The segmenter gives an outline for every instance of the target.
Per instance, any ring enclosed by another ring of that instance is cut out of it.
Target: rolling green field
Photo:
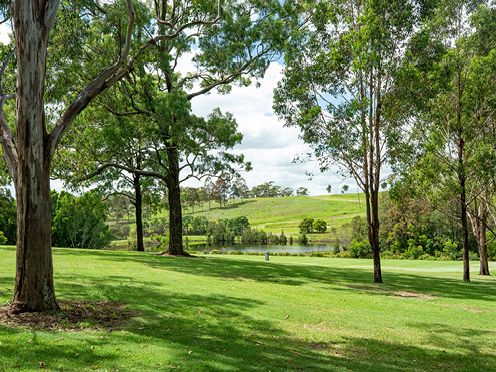
[[[218,202],[211,202],[209,210],[207,202],[201,207],[195,207],[195,214],[189,207],[183,215],[204,216],[210,219],[217,220],[224,218],[232,218],[238,216],[246,216],[252,227],[261,228],[268,232],[280,234],[283,228],[285,233],[294,235],[299,233],[298,225],[303,218],[308,217],[316,219],[324,219],[330,227],[334,227],[339,230],[344,228],[349,230],[349,224],[354,216],[358,215],[365,216],[365,205],[363,201],[364,195],[360,195],[360,203],[357,194],[347,194],[343,195],[315,196],[297,196],[281,198],[259,198],[230,201],[226,206],[220,207]],[[313,234],[308,237],[315,240],[331,240],[343,233],[348,237],[349,231],[343,231],[333,235],[329,230],[326,234]],[[151,218],[165,218],[169,214],[165,211]]]
[[[77,325],[61,327],[48,331],[35,328],[10,327],[0,323],[0,371],[148,371],[169,370],[184,371],[432,371],[496,371],[496,278],[477,276],[478,264],[471,261],[473,280],[470,284],[461,281],[461,262],[383,260],[383,284],[372,284],[372,261],[364,260],[299,257],[271,257],[268,263],[260,256],[203,256],[198,259],[165,257],[144,253],[54,249],[55,282],[58,299],[65,303],[87,301],[90,311],[92,303],[118,304],[134,317],[123,317],[118,311],[108,316],[123,322],[109,330],[105,324],[94,324],[89,320]],[[0,247],[0,304],[10,300],[13,294],[15,251],[14,247]],[[491,271],[496,270],[496,264],[491,262]]]

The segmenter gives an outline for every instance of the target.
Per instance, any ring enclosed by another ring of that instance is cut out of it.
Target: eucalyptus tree
[[[104,162],[88,176],[101,172],[110,167],[115,167],[134,174],[162,178],[167,188],[170,222],[169,255],[188,255],[182,248],[182,219],[180,201],[180,183],[186,179],[194,177],[199,179],[226,171],[236,175],[236,170],[231,164],[249,168],[249,164],[244,164],[244,158],[223,151],[207,154],[212,149],[231,148],[243,138],[235,129],[235,121],[229,113],[223,114],[218,110],[214,110],[207,120],[192,115],[190,102],[194,97],[214,91],[223,94],[228,93],[234,84],[244,86],[251,84],[251,79],[261,78],[273,60],[277,59],[295,18],[295,6],[290,2],[245,0],[241,1],[223,1],[222,6],[222,16],[211,28],[200,25],[192,32],[184,32],[183,27],[191,18],[189,3],[177,3],[172,9],[161,3],[156,2],[156,13],[162,15],[157,24],[158,33],[177,33],[177,39],[157,41],[147,52],[146,58],[126,79],[100,97],[98,103],[118,117],[144,115],[148,124],[144,130],[147,134],[147,142],[141,151],[149,163],[150,169],[140,169],[110,161]],[[202,2],[195,14],[207,14],[215,9],[216,3]],[[135,33],[141,37],[149,32],[151,20]],[[187,62],[192,62],[189,71],[180,70]],[[126,97],[126,106],[122,106],[122,96]],[[189,172],[184,176],[180,174],[181,170]]]
[[[424,86],[428,86],[431,92],[424,101],[415,125],[420,141],[416,158],[406,170],[405,180],[417,188],[417,195],[428,200],[433,207],[450,216],[462,228],[463,253],[463,281],[470,281],[469,260],[469,234],[473,235],[478,242],[481,265],[481,274],[488,275],[486,230],[489,226],[488,222],[489,208],[495,190],[493,181],[495,160],[494,139],[496,107],[496,52],[489,36],[481,47],[480,39],[488,25],[486,14],[495,17],[494,11],[481,1],[447,1],[440,1],[434,16],[424,29],[426,46],[439,44],[445,51],[432,63],[429,73],[419,80]],[[408,67],[418,72],[419,61],[413,59]],[[456,216],[452,215],[451,210],[460,210]],[[468,219],[472,219],[472,232]]]
[[[374,282],[382,282],[380,262],[378,200],[380,186],[383,179],[381,172],[384,166],[390,162],[403,136],[407,123],[408,101],[401,99],[402,85],[396,84],[395,75],[404,57],[404,51],[419,19],[414,1],[393,2],[385,0],[338,0],[333,2],[317,1],[313,9],[313,13],[309,26],[294,36],[286,52],[284,76],[275,92],[274,109],[287,126],[299,127],[301,131],[301,138],[313,148],[313,155],[319,163],[321,172],[337,165],[345,178],[353,177],[365,194],[367,211],[367,230],[374,257]]]
[[[170,33],[163,28],[148,36],[148,41],[134,50],[131,47],[136,16],[132,0],[120,1],[115,4],[104,1],[84,1],[76,3],[63,2],[62,6],[74,6],[74,13],[64,13],[57,19],[58,12],[61,5],[60,0],[13,0],[11,6],[1,7],[3,15],[12,19],[16,58],[15,63],[9,64],[14,54],[14,49],[6,55],[0,71],[0,141],[6,163],[16,191],[18,218],[18,235],[16,255],[16,275],[14,296],[10,309],[11,313],[58,309],[54,289],[51,247],[50,204],[50,176],[51,162],[59,143],[75,119],[94,98],[126,76],[134,69],[136,60],[143,56],[149,47],[176,39],[186,30],[213,25],[221,18],[220,2],[212,8],[212,2],[183,2],[188,5],[180,7],[184,18],[179,28],[169,27]],[[91,28],[106,22],[107,10],[120,5],[126,10],[126,15],[119,22],[107,25],[97,39],[102,43],[96,48],[86,48],[87,39],[78,40],[76,31]],[[162,12],[155,13],[159,23],[169,24],[171,13],[167,9],[177,9],[179,1],[162,1]],[[16,104],[14,130],[9,126],[4,111],[6,100],[15,99]],[[59,39],[50,37],[56,21],[69,21],[73,23]],[[88,72],[83,86],[67,77],[66,73],[76,66],[79,72]],[[91,58],[97,50],[107,48],[113,52],[111,59],[95,61]],[[75,59],[64,58],[61,51],[76,45],[80,59],[72,64]],[[8,81],[6,73],[13,72],[17,78],[15,91],[4,86]],[[60,99],[46,107],[46,99],[52,90]],[[52,70],[47,63],[48,58],[60,67]],[[66,14],[77,15],[65,19]],[[178,14],[172,12],[173,20]],[[64,69],[69,64],[71,69]],[[94,72],[96,66],[100,71]]]

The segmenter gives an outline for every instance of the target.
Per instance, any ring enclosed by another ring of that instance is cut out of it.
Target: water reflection
[[[226,244],[222,245],[216,244],[199,244],[197,245],[185,245],[184,248],[193,251],[198,251],[202,252],[207,251],[217,250],[225,252],[235,251],[250,252],[269,252],[274,253],[278,252],[301,253],[319,251],[331,251],[334,247],[326,244],[290,245],[261,245],[239,244]]]

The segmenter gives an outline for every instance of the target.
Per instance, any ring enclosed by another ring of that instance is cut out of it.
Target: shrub
[[[367,256],[368,255],[372,253],[372,249],[370,243],[365,238],[362,242],[358,243],[357,243],[355,239],[353,239],[349,248],[351,258],[366,258]]]
[[[212,254],[222,254],[222,252],[218,250],[213,250],[209,253]]]
[[[444,246],[443,250],[446,255],[450,260],[454,260],[455,261],[461,258],[462,256],[461,250],[458,247],[456,243],[452,243],[451,239],[448,239]]]
[[[328,254],[325,252],[311,252],[310,255],[312,257],[327,257]]]
[[[479,260],[479,256],[478,254],[473,252],[469,252],[469,260],[472,261],[477,261]]]
[[[380,253],[381,257],[381,258],[386,259],[394,259],[394,255],[395,256],[393,252],[391,251],[385,251]]]
[[[340,258],[350,258],[351,256],[349,251],[343,251],[339,253],[335,256],[337,257]]]
[[[227,254],[231,255],[244,255],[244,252],[240,251],[232,251]]]
[[[307,244],[308,242],[308,238],[307,238],[305,233],[303,232],[300,236],[299,240],[300,244]]]
[[[1,230],[0,232],[0,245],[3,245],[7,243],[7,238],[5,237],[3,232]]]

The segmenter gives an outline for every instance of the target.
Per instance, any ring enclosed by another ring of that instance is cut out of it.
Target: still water
[[[278,252],[299,253],[318,251],[330,251],[333,249],[333,245],[319,244],[300,245],[296,244],[290,245],[261,245],[239,244],[226,244],[222,245],[214,244],[209,245],[205,244],[200,244],[198,245],[194,245],[184,246],[185,249],[193,250],[202,252],[207,251],[209,252],[213,250],[225,251],[260,252],[269,252],[274,253]]]

